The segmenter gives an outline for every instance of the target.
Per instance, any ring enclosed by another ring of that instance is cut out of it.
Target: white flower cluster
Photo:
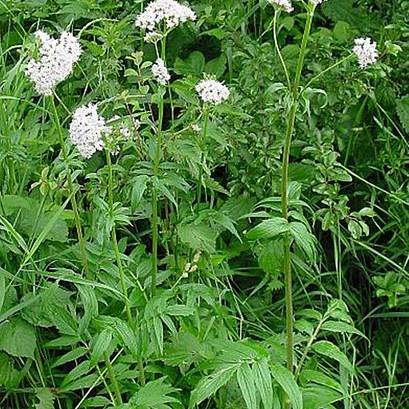
[[[151,69],[153,76],[158,83],[162,85],[166,85],[169,81],[171,77],[165,65],[164,61],[160,58],[158,58],[155,63],[152,67]]]
[[[91,103],[80,107],[74,112],[72,122],[71,121],[69,132],[72,143],[76,146],[83,158],[88,159],[97,151],[101,151],[104,147],[104,135],[110,132],[110,130],[106,125],[104,118],[98,115],[97,106]]]
[[[77,62],[81,54],[81,47],[77,38],[68,32],[63,32],[59,39],[52,38],[46,33],[42,31],[38,31],[34,34],[40,42],[40,50],[39,48],[40,57],[38,61],[31,59],[28,64],[26,70],[27,75],[35,85],[36,91],[42,95],[51,95],[54,88],[72,73],[74,64]]]
[[[137,16],[135,23],[136,26],[152,32],[159,31],[163,22],[166,30],[172,29],[185,22],[190,20],[193,21],[196,19],[196,15],[190,7],[181,4],[174,0],[155,0],[149,4],[144,11]]]
[[[230,94],[229,89],[225,85],[218,81],[213,79],[204,79],[199,82],[196,86],[196,90],[203,102],[209,103],[217,105],[225,101],[229,98]]]
[[[375,64],[378,58],[378,53],[376,47],[376,42],[371,42],[371,38],[359,38],[355,40],[355,45],[353,51],[356,55],[358,59],[359,64],[361,68],[366,68],[368,65]]]
[[[276,6],[280,9],[281,9],[288,13],[292,12],[294,9],[292,5],[291,0],[267,0],[271,5]]]

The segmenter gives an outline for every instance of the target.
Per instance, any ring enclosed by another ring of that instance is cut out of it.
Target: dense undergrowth
[[[409,407],[408,379],[409,295],[409,64],[409,0],[329,0],[313,8],[309,2],[294,1],[294,12],[277,11],[265,0],[196,0],[189,3],[198,18],[180,25],[152,44],[134,20],[148,6],[149,1],[0,0],[0,409],[156,408],[380,409]],[[54,88],[51,96],[40,96],[26,74],[27,63],[38,55],[37,29],[56,37],[66,29],[79,39],[83,51],[71,75]],[[93,155],[85,160],[72,142],[72,125],[77,108],[93,103],[112,128],[110,135]],[[221,104],[204,103],[196,93],[197,83],[210,75],[229,88],[229,98]],[[377,42],[378,62],[362,70],[351,50],[358,37],[370,37]],[[172,77],[161,85],[151,71],[159,53]],[[311,35],[304,31],[313,12]],[[287,173],[284,148],[290,148]]]

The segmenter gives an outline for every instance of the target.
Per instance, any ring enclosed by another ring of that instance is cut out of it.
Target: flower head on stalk
[[[193,21],[196,19],[196,15],[189,6],[183,5],[174,0],[154,0],[148,5],[144,11],[137,16],[135,23],[136,26],[151,32],[161,31],[162,27],[166,31],[174,28],[187,21]]]
[[[78,60],[82,51],[78,39],[68,32],[64,31],[58,39],[53,38],[43,31],[40,30],[35,33],[35,36],[40,43],[39,52],[39,60],[31,59],[28,63],[26,70],[26,74],[34,84],[36,91],[42,95],[51,95],[53,90],[57,85],[68,77],[72,73],[74,65]]]
[[[376,48],[376,42],[371,42],[371,38],[359,38],[355,40],[355,46],[353,47],[353,51],[357,57],[359,64],[361,68],[365,68],[369,65],[375,64],[378,58],[378,52]]]
[[[72,142],[77,148],[81,155],[85,159],[89,159],[95,152],[103,150],[104,146],[104,135],[110,133],[110,128],[106,126],[106,122],[104,118],[99,115],[97,111],[97,106],[91,103],[80,107],[74,112],[72,121],[70,125],[69,132],[70,138]]]
[[[198,83],[195,88],[199,96],[203,102],[212,104],[217,105],[225,101],[229,98],[230,94],[229,89],[225,85],[218,81],[214,79],[210,78],[205,78]]]
[[[171,77],[166,66],[165,65],[164,61],[160,58],[159,57],[153,65],[151,70],[154,78],[158,83],[162,85],[166,85],[170,81]]]
[[[283,10],[288,13],[292,12],[294,9],[292,5],[291,0],[267,0],[268,2],[269,3],[274,6],[280,10]]]

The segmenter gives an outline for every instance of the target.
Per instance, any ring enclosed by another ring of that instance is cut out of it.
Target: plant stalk
[[[277,18],[280,12],[276,10],[274,15],[273,24],[273,35],[275,48],[277,53],[284,72],[285,73],[288,89],[290,92],[291,88],[291,83],[287,67],[283,57],[278,43],[277,30]]]
[[[123,403],[120,389],[117,378],[116,378],[114,370],[111,362],[107,353],[104,353],[104,357],[109,376],[113,385],[116,399],[116,403],[118,406],[123,404],[121,403]]]
[[[162,141],[162,131],[164,111],[164,95],[160,95],[159,106],[159,112],[157,132],[155,156],[154,155],[153,169],[154,181],[152,189],[152,218],[151,222],[152,226],[152,266],[151,289],[151,295],[154,296],[156,292],[158,265],[158,250],[159,228],[158,199],[157,181],[159,176],[160,170],[161,147]],[[160,86],[159,93],[161,94],[162,89]]]
[[[68,156],[64,141],[64,137],[63,132],[56,107],[55,102],[55,97],[53,94],[50,99],[53,111],[54,119],[55,124],[57,128],[62,155],[66,166],[67,180],[69,190],[71,197],[71,204],[72,206],[79,244],[82,264],[86,277],[90,278],[88,262],[85,241],[83,236],[79,211],[73,184],[71,172],[68,163]]]
[[[121,288],[123,293],[125,306],[128,322],[132,329],[133,323],[130,302],[128,296],[124,270],[123,267],[117,239],[116,232],[115,221],[111,232],[111,234],[113,247],[118,268],[119,272]],[[112,163],[110,153],[106,148],[106,159],[108,167],[109,176],[108,177],[108,201],[111,217],[113,216],[114,203],[113,200],[113,174]]]
[[[299,87],[309,36],[311,29],[314,9],[310,9],[307,14],[307,20],[303,36],[299,58],[298,59],[292,95],[293,99],[288,119],[287,128],[284,144],[284,149],[282,163],[282,178],[281,193],[282,215],[284,219],[288,220],[288,196],[289,174],[290,151],[291,147],[292,137],[294,131],[299,95]],[[294,368],[293,359],[294,354],[293,341],[293,307],[292,284],[291,257],[291,239],[288,234],[284,236],[283,249],[283,268],[285,284],[286,323],[286,327],[287,339],[286,343],[287,357],[287,367],[289,371],[293,372]],[[284,407],[289,408],[291,404],[286,399]]]

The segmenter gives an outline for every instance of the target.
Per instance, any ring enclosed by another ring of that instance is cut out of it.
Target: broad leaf
[[[343,366],[351,372],[353,372],[353,368],[347,357],[339,348],[339,347],[328,341],[323,340],[317,342],[312,345],[312,350],[319,354],[326,356],[339,362]]]
[[[269,239],[277,236],[281,234],[289,231],[289,226],[287,221],[283,218],[279,217],[274,217],[276,218],[269,219],[262,222],[248,232],[246,236],[248,240],[258,240]]]
[[[246,403],[248,409],[257,409],[256,389],[255,382],[255,375],[249,364],[245,361],[239,368],[237,372],[237,380],[244,399]]]
[[[227,365],[223,367],[214,373],[201,379],[196,387],[193,391],[191,395],[190,403],[189,408],[193,408],[194,406],[199,404],[212,396],[223,386],[230,380],[237,371],[239,365],[236,364],[232,365]]]
[[[34,328],[27,322],[19,318],[12,318],[11,320],[1,325],[0,330],[0,349],[11,355],[18,357],[26,357],[34,359],[34,353],[36,345],[36,337]]]
[[[271,372],[274,379],[283,389],[286,393],[294,409],[303,409],[303,404],[302,395],[300,390],[296,382],[295,382],[293,374],[289,370],[283,366],[278,364],[271,364]]]
[[[196,251],[201,250],[212,254],[215,250],[216,242],[216,234],[214,230],[209,227],[205,224],[195,224],[183,224],[178,226],[177,231],[180,239],[182,243],[186,245],[190,248]]]

